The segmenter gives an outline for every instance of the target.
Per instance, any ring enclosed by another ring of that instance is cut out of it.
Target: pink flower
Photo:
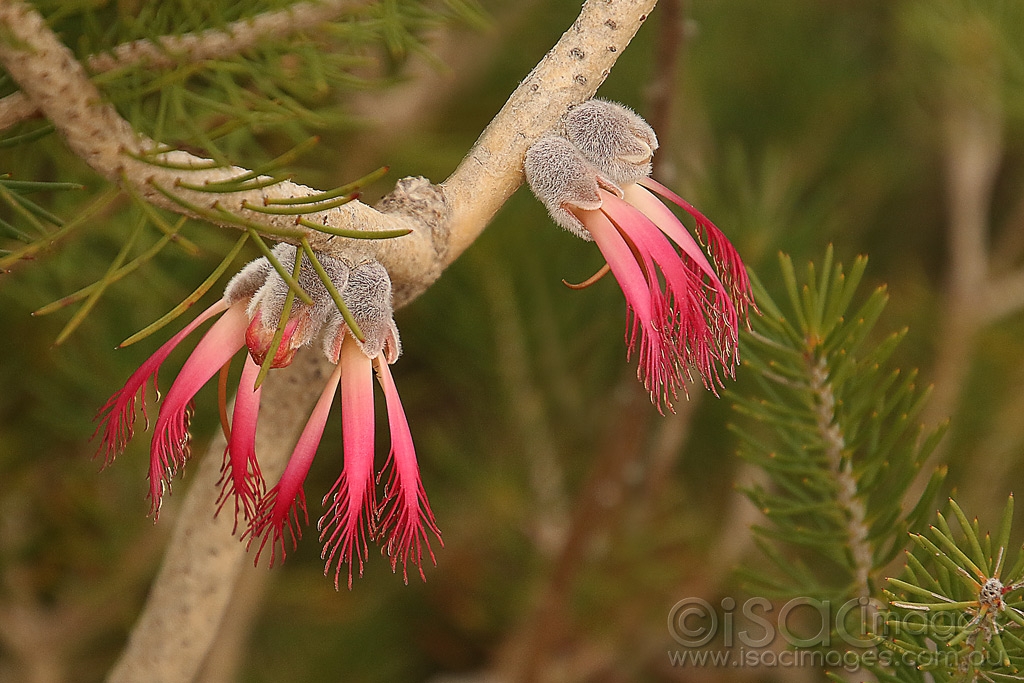
[[[623,198],[605,189],[597,190],[602,202],[599,210],[570,209],[594,239],[623,292],[627,303],[627,346],[629,355],[636,351],[639,359],[638,376],[660,409],[663,404],[670,408],[680,388],[685,392],[684,380],[691,380],[690,368],[696,370],[705,387],[717,393],[717,387],[723,386],[723,376],[733,377],[738,358],[738,334],[741,321],[745,322],[752,296],[746,271],[736,251],[720,231],[696,209],[656,181],[645,179],[622,188]],[[714,267],[694,238],[676,216],[650,192],[647,187],[676,203],[696,219],[702,239],[710,245]]]
[[[255,450],[261,391],[254,385],[280,317],[287,286],[264,258],[250,264],[230,282],[223,297],[159,349],[100,410],[99,417],[105,463],[109,464],[133,436],[136,400],[141,399],[150,380],[156,388],[158,369],[176,346],[204,322],[221,315],[193,350],[160,406],[151,447],[150,494],[154,518],[171,479],[189,458],[189,424],[194,396],[243,346],[247,348],[227,441],[218,512],[230,497],[234,502],[236,525],[240,515],[247,525],[242,537],[250,546],[259,538],[256,563],[268,542],[271,547],[270,564],[286,555],[285,529],[295,544],[301,535],[300,517],[308,523],[303,485],[320,442],[339,383],[341,387],[344,457],[344,470],[323,503],[329,507],[320,524],[327,568],[334,564],[336,587],[343,562],[349,564],[349,584],[351,588],[353,563],[358,562],[361,575],[370,540],[382,540],[395,570],[401,561],[405,581],[410,558],[422,574],[423,551],[434,561],[428,531],[442,541],[421,483],[409,427],[389,369],[401,352],[391,309],[391,286],[386,271],[375,261],[350,269],[340,262],[321,256],[321,261],[364,333],[365,342],[355,340],[327,291],[304,264],[299,283],[313,298],[312,306],[296,302],[285,325],[283,340],[271,365],[276,368],[289,365],[298,349],[322,333],[324,352],[336,364],[278,482],[267,492]],[[375,367],[385,395],[392,438],[391,453],[383,469],[391,471],[382,501],[377,503],[374,473],[374,414],[372,382]],[[284,244],[276,249],[278,258],[292,268],[296,250]]]
[[[342,425],[345,460],[343,471],[322,502],[329,508],[318,524],[326,575],[333,565],[336,588],[340,583],[341,565],[348,564],[348,587],[352,588],[353,568],[357,563],[361,577],[370,540],[384,540],[384,550],[391,558],[393,571],[401,561],[404,581],[408,581],[407,564],[410,559],[424,578],[422,563],[424,549],[434,562],[428,531],[444,546],[421,482],[410,429],[389,369],[388,357],[397,353],[397,338],[389,335],[382,350],[372,358],[366,354],[365,346],[343,331],[335,359],[337,364],[305,428],[278,484],[265,495],[245,534],[250,545],[260,538],[257,558],[269,541],[272,566],[279,551],[283,559],[286,553],[285,530],[291,538],[293,549],[301,535],[301,528],[308,520],[303,484],[313,460],[339,381],[341,385]],[[374,472],[374,407],[372,381],[375,369],[385,395],[391,436],[391,452],[377,479],[391,469],[382,501],[377,502]]]
[[[676,399],[695,369],[705,387],[716,393],[726,377],[732,377],[738,360],[738,333],[753,303],[749,280],[740,257],[724,235],[708,219],[685,200],[650,178],[651,158],[659,143],[653,130],[636,114],[620,104],[594,99],[569,110],[559,130],[542,136],[528,150],[523,168],[533,193],[544,203],[554,221],[582,239],[596,242],[627,300],[627,355],[638,354],[638,376],[660,411]],[[700,240],[706,245],[711,259],[682,223],[653,193],[670,200],[695,219]]]
[[[146,415],[144,396],[146,384],[151,381],[158,394],[157,374],[161,365],[180,342],[201,324],[218,314],[223,314],[203,337],[185,363],[161,404],[154,428],[149,475],[150,485],[151,514],[158,518],[164,492],[169,489],[170,481],[190,456],[190,437],[188,432],[194,395],[244,346],[244,333],[248,323],[244,301],[232,303],[226,296],[206,310],[184,329],[167,342],[134,373],[123,388],[112,396],[100,411],[98,431],[103,430],[101,450],[105,451],[105,463],[109,464],[125,447],[134,434],[135,404],[140,397],[143,401],[143,414]]]

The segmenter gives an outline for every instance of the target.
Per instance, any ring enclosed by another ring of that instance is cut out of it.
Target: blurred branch
[[[671,150],[676,118],[675,112],[677,96],[680,91],[677,84],[686,37],[686,0],[662,0],[655,37],[654,75],[647,89],[649,115],[647,120],[658,134],[660,146],[663,150]],[[676,163],[668,153],[654,157],[655,174],[662,182],[672,185],[676,178]]]
[[[18,565],[8,566],[0,577],[0,583],[11,598],[0,601],[0,648],[14,655],[17,679],[30,683],[61,683],[79,678],[71,675],[73,651],[82,646],[83,633],[92,637],[121,628],[127,616],[118,601],[127,593],[134,593],[145,585],[151,568],[159,556],[164,538],[159,534],[145,534],[131,543],[130,548],[115,562],[111,563],[112,573],[108,580],[82,592],[61,595],[55,602],[52,596],[40,596],[33,582],[32,569]],[[0,680],[6,680],[0,670]]]
[[[457,89],[475,81],[489,69],[507,46],[501,36],[513,34],[526,18],[530,17],[541,0],[519,0],[504,7],[487,7],[492,19],[487,29],[470,31],[456,25],[445,23],[424,40],[430,54],[412,53],[403,68],[404,81],[380,90],[354,92],[347,103],[349,112],[366,122],[368,133],[356,137],[346,146],[345,169],[358,169],[379,166],[381,158],[398,145],[405,136],[415,135],[435,124]],[[385,65],[378,65],[379,72],[374,76],[385,77]]]
[[[219,629],[239,576],[247,559],[246,548],[232,533],[235,521],[231,514],[216,515],[222,457],[226,445],[223,434],[219,433],[209,446],[187,493],[159,574],[154,581],[146,606],[131,635],[125,651],[108,678],[109,683],[193,681]],[[264,402],[277,408],[261,415],[257,436],[260,467],[267,480],[276,480],[283,470],[298,435],[326,378],[326,362],[319,354],[305,353],[298,356],[287,372],[270,374],[264,385]]]
[[[564,546],[567,523],[567,504],[562,466],[543,396],[530,372],[531,366],[526,336],[513,285],[507,271],[492,258],[484,263],[485,272],[481,276],[482,288],[492,311],[493,327],[497,352],[502,361],[499,365],[499,372],[506,390],[506,414],[517,427],[522,439],[522,452],[529,461],[529,477],[535,498],[532,506],[532,536],[542,555],[550,558]],[[545,343],[556,343],[547,335],[543,335]]]
[[[262,41],[283,37],[312,28],[334,19],[350,8],[366,4],[370,0],[316,0],[308,2],[299,2],[283,10],[265,13],[231,23],[221,29],[213,29],[179,35],[162,36],[156,39],[141,39],[119,45],[108,52],[89,56],[86,60],[87,69],[93,73],[100,73],[135,64],[142,64],[152,69],[171,68],[180,64],[228,57],[258,46]],[[0,99],[0,131],[39,113],[37,106],[23,92],[16,92]]]
[[[993,323],[1006,316],[1016,312],[1024,308],[1024,269],[1018,269],[1017,271],[989,280],[981,294],[981,316],[985,322]]]
[[[953,414],[972,360],[977,333],[997,315],[1006,315],[1010,301],[995,301],[989,296],[995,283],[990,283],[988,234],[989,212],[996,176],[1003,151],[1001,109],[997,103],[978,98],[971,101],[949,100],[945,116],[945,147],[949,225],[949,248],[948,279],[934,375],[935,389],[925,419],[934,424]]]
[[[549,669],[555,647],[567,636],[572,591],[596,540],[609,531],[628,499],[624,492],[634,465],[643,458],[645,438],[651,415],[648,397],[630,376],[612,395],[610,411],[618,418],[607,425],[600,443],[604,444],[576,498],[564,542],[541,589],[536,593],[534,605],[525,611],[518,628],[509,635],[495,665],[498,680],[525,683],[544,680],[543,673]]]

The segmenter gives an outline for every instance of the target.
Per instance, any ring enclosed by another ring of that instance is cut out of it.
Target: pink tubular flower
[[[336,389],[340,382],[344,469],[322,502],[328,509],[318,523],[326,576],[333,566],[336,589],[340,584],[341,566],[348,564],[347,586],[352,587],[354,566],[362,574],[371,540],[384,540],[383,551],[390,556],[394,572],[401,561],[404,581],[408,581],[407,564],[410,559],[424,578],[422,562],[424,548],[434,562],[427,530],[444,546],[424,493],[409,427],[388,367],[400,354],[398,335],[390,314],[390,287],[379,264],[365,264],[353,270],[348,283],[352,291],[386,293],[386,305],[367,305],[352,310],[367,341],[359,343],[337,319],[328,322],[324,336],[325,352],[337,365],[278,484],[265,495],[246,533],[250,545],[260,538],[259,551],[271,544],[271,563],[287,552],[285,532],[290,536],[293,548],[301,534],[300,515],[308,523],[303,483],[311,465]],[[391,435],[391,455],[377,478],[391,466],[392,470],[382,501],[377,501],[374,471],[374,418],[373,385],[374,367],[385,394]]]
[[[263,494],[264,483],[256,453],[256,431],[262,388],[254,386],[261,367],[253,360],[251,353],[246,355],[242,373],[236,395],[230,432],[227,436],[224,470],[222,474],[222,488],[218,503],[218,513],[230,496],[234,501],[236,526],[240,511],[244,519],[249,519],[255,514],[256,506]]]
[[[732,377],[738,360],[738,333],[753,303],[749,280],[740,257],[724,235],[706,217],[683,199],[649,177],[651,156],[658,146],[654,131],[636,114],[619,104],[592,99],[568,112],[561,133],[542,136],[527,152],[525,167],[528,183],[556,222],[583,239],[595,241],[624,294],[627,306],[627,350],[638,355],[638,375],[658,409],[671,405],[695,369],[705,387],[716,393],[726,377]],[[698,236],[707,246],[711,259],[685,226],[652,192],[678,205],[696,221]]]
[[[410,429],[388,365],[378,359],[376,363],[377,375],[385,396],[391,439],[391,449],[383,470],[391,466],[391,472],[384,491],[384,499],[378,511],[383,517],[380,534],[385,544],[384,549],[390,557],[393,571],[400,560],[403,567],[403,581],[408,582],[407,563],[410,558],[424,580],[422,557],[425,548],[433,564],[437,564],[430,543],[428,531],[436,537],[443,548],[443,541],[431,510],[420,478]]]
[[[100,410],[98,428],[107,465],[133,437],[136,401],[141,398],[150,379],[156,387],[157,370],[177,345],[204,322],[221,315],[193,350],[160,406],[151,447],[150,490],[153,517],[158,516],[162,497],[171,479],[189,458],[189,425],[194,395],[244,346],[248,347],[234,406],[225,455],[218,511],[233,498],[236,525],[240,514],[246,523],[242,538],[250,547],[259,539],[255,562],[269,543],[271,564],[286,555],[286,531],[294,546],[308,520],[303,485],[323,435],[330,410],[340,383],[345,463],[342,474],[323,502],[330,507],[320,523],[327,572],[334,564],[337,587],[342,564],[349,564],[348,586],[352,586],[352,567],[357,561],[361,575],[370,540],[382,539],[394,572],[401,561],[405,582],[410,558],[422,575],[423,550],[434,560],[427,531],[442,541],[423,491],[409,428],[388,367],[400,355],[400,344],[392,316],[390,280],[382,266],[372,261],[351,269],[338,261],[321,256],[321,263],[347,303],[366,340],[360,343],[353,337],[325,287],[303,263],[299,283],[313,300],[313,305],[295,303],[284,326],[283,340],[270,367],[288,366],[297,350],[322,333],[324,352],[336,364],[278,482],[267,492],[256,453],[256,432],[262,391],[254,385],[281,315],[288,287],[264,258],[251,263],[228,284],[224,297],[161,347]],[[392,436],[391,455],[383,469],[393,468],[381,503],[377,504],[374,459],[373,375],[375,367],[384,390]],[[292,268],[296,250],[284,244],[275,249],[278,258]]]
[[[697,244],[674,215],[642,188],[633,185],[630,192],[635,202],[646,207],[647,213],[610,192],[598,190],[603,202],[599,210],[573,210],[593,237],[624,293],[628,315],[627,345],[630,356],[636,348],[639,358],[638,375],[657,406],[671,406],[691,368],[696,369],[706,387],[715,392],[722,383],[722,374],[731,376],[738,357],[738,320],[737,305]],[[657,211],[650,201],[663,210]]]
[[[319,521],[320,541],[324,544],[321,556],[325,561],[325,575],[333,564],[335,568],[335,584],[337,588],[342,564],[348,563],[348,587],[352,587],[352,571],[354,564],[358,562],[360,577],[368,554],[368,540],[376,536],[375,522],[376,502],[373,459],[374,453],[374,415],[372,371],[373,361],[359,348],[356,341],[346,335],[341,344],[339,365],[342,373],[342,423],[345,467],[334,485],[324,498],[324,505],[330,504],[327,512]]]
[[[97,432],[103,431],[101,450],[105,451],[105,464],[109,464],[127,445],[134,433],[135,405],[137,399],[143,398],[143,414],[146,415],[144,397],[145,385],[151,380],[156,389],[158,369],[174,349],[201,324],[218,314],[224,314],[206,334],[189,357],[162,403],[157,419],[151,444],[150,483],[151,514],[158,518],[163,494],[169,488],[169,481],[187,460],[190,454],[188,428],[191,415],[191,402],[197,392],[242,346],[246,321],[244,301],[232,303],[227,296],[206,310],[184,329],[162,346],[131,376],[125,386],[111,397],[99,412]]]
[[[349,272],[343,295],[365,339],[357,342],[336,310],[323,323],[323,349],[336,366],[279,482],[262,500],[245,534],[250,544],[260,537],[260,550],[272,544],[270,563],[287,552],[285,530],[290,535],[293,547],[301,533],[299,515],[308,522],[303,484],[313,460],[337,388],[340,383],[344,458],[343,471],[322,502],[328,508],[318,524],[326,575],[334,566],[335,586],[339,587],[342,564],[348,564],[348,585],[351,589],[355,565],[361,576],[370,540],[386,540],[383,549],[391,557],[393,572],[401,561],[405,581],[410,558],[423,578],[422,551],[424,543],[432,562],[434,558],[426,532],[428,528],[444,545],[423,491],[409,428],[388,368],[400,356],[400,343],[391,308],[391,285],[385,269],[374,261],[357,266]],[[383,470],[374,478],[374,425],[373,378],[376,367],[387,402],[393,454],[383,469],[394,468],[381,503],[377,499],[376,483],[383,474]],[[398,501],[386,510],[386,504]]]
[[[93,437],[103,428],[102,448],[104,452],[104,466],[109,465],[119,453],[123,452],[134,435],[135,411],[136,401],[141,398],[143,414],[148,423],[144,394],[147,383],[151,381],[158,395],[157,374],[161,365],[182,340],[197,328],[212,317],[225,311],[230,305],[225,299],[221,299],[202,313],[187,326],[165,343],[131,375],[125,386],[113,395],[100,410],[97,415],[100,422]]]

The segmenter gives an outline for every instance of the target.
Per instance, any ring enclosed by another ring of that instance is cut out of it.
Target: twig
[[[858,498],[857,480],[853,474],[852,461],[845,452],[846,446],[845,436],[835,418],[836,398],[829,380],[827,367],[823,359],[809,368],[811,380],[810,387],[817,399],[816,412],[816,428],[825,445],[825,455],[836,484],[836,503],[845,513],[847,544],[853,564],[853,588],[858,596],[869,597],[873,595],[870,582],[873,559],[872,546],[868,539],[869,530],[866,520],[866,510],[863,501]]]

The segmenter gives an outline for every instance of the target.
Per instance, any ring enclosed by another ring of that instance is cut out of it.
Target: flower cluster
[[[745,324],[753,298],[745,267],[731,243],[707,218],[675,193],[650,178],[652,157],[659,144],[652,128],[629,108],[594,98],[571,109],[558,129],[542,136],[527,152],[524,169],[533,193],[543,202],[555,222],[585,241],[595,241],[608,264],[599,276],[610,270],[622,289],[627,305],[627,349],[638,354],[638,375],[658,409],[671,406],[695,368],[706,388],[717,393],[724,376],[733,376],[738,359],[739,325]],[[655,193],[676,204],[696,220],[697,233],[708,254],[669,208],[660,202]]]
[[[352,585],[352,566],[357,563],[361,575],[370,540],[380,540],[395,569],[401,563],[406,581],[408,560],[418,567],[421,577],[424,552],[434,561],[429,535],[441,538],[422,485],[410,430],[389,367],[400,355],[399,335],[392,316],[391,283],[385,268],[373,260],[355,265],[321,255],[316,259],[350,311],[361,340],[349,326],[307,255],[284,243],[273,250],[282,267],[294,270],[296,257],[300,258],[298,284],[313,303],[291,300],[288,284],[265,257],[251,262],[228,283],[223,297],[157,350],[99,412],[102,446],[107,464],[124,449],[133,435],[138,399],[145,415],[145,388],[150,381],[156,389],[158,368],[180,342],[206,321],[220,316],[193,350],[160,405],[152,439],[149,477],[152,512],[156,517],[171,479],[189,458],[189,425],[193,396],[243,348],[247,348],[227,439],[220,506],[233,499],[236,517],[246,524],[241,538],[258,547],[256,558],[270,545],[270,564],[287,553],[286,531],[294,547],[308,518],[303,486],[324,430],[330,409],[340,383],[344,457],[344,470],[323,500],[327,510],[319,523],[326,574],[333,565],[337,587],[343,563],[348,565],[348,586]],[[256,436],[261,390],[256,384],[262,365],[274,347],[271,368],[289,366],[297,350],[320,338],[324,353],[335,366],[278,482],[267,490],[256,453]],[[374,373],[385,395],[392,449],[381,473],[391,471],[381,499],[377,499],[374,465]],[[287,311],[282,334],[277,325]]]

